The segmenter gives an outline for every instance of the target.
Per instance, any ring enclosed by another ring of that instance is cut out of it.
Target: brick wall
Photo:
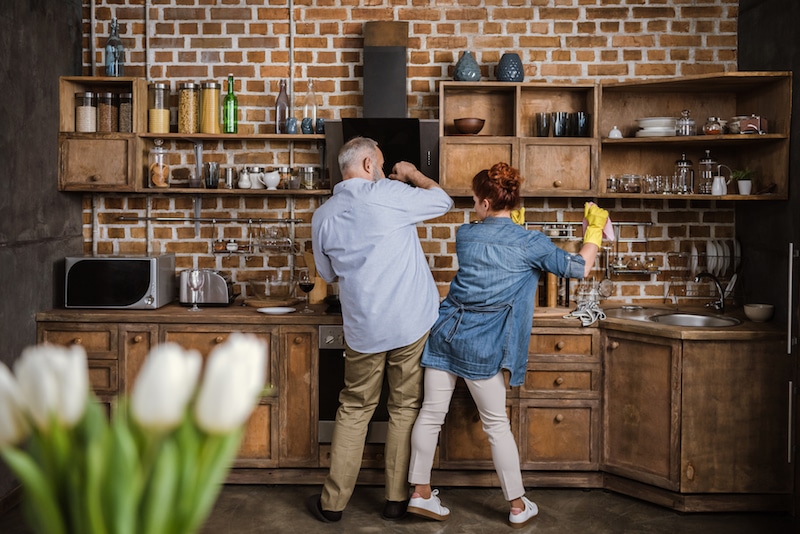
[[[409,21],[408,72],[408,107],[410,117],[437,118],[437,81],[452,79],[453,67],[461,51],[472,50],[481,67],[484,80],[494,79],[494,68],[503,52],[518,52],[524,61],[527,81],[571,82],[685,75],[736,70],[738,0],[444,0],[433,2],[390,0],[307,0],[289,1],[225,0],[94,0],[94,24],[90,0],[84,0],[84,73],[102,75],[103,47],[112,17],[117,17],[127,53],[125,74],[169,82],[173,92],[181,81],[222,80],[232,72],[240,105],[240,132],[274,132],[273,108],[280,78],[290,78],[296,105],[305,92],[306,79],[314,79],[322,118],[359,117],[361,101],[361,57],[363,24],[368,21],[395,20]],[[236,239],[246,244],[251,229],[245,224],[201,224],[198,236],[190,223],[118,222],[117,215],[191,217],[194,213],[193,197],[94,195],[85,199],[84,220],[87,252],[177,252],[179,269],[197,265],[230,272],[240,291],[247,292],[247,280],[262,282],[268,273],[302,263],[302,253],[310,245],[309,220],[318,201],[312,198],[284,199],[254,197],[202,198],[202,217],[298,217],[307,222],[295,225],[296,254],[212,254],[215,239]],[[650,222],[647,249],[662,266],[668,262],[667,252],[687,248],[689,240],[732,239],[734,225],[733,208],[721,202],[643,201],[633,199],[602,202],[617,220]],[[420,227],[420,235],[442,295],[457,267],[453,239],[457,226],[469,220],[472,201],[458,200],[452,213]],[[204,146],[209,158],[225,165],[295,163],[313,163],[317,155],[312,150],[228,142]],[[615,276],[615,301],[662,300],[671,272],[658,275]],[[526,199],[529,220],[578,221],[584,199]],[[189,172],[194,168],[191,147],[177,143],[170,147],[172,164]],[[621,244],[623,256],[644,255],[645,243],[634,241]],[[642,227],[625,227],[625,232],[642,232]],[[563,241],[567,249],[578,242]]]

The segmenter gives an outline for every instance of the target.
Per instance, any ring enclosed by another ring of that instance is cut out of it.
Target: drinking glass
[[[198,295],[201,288],[203,287],[205,279],[204,273],[199,269],[193,269],[189,272],[188,281],[189,286],[192,290],[193,302],[193,306],[187,311],[193,312],[202,311],[202,309],[197,305]]]
[[[548,137],[550,130],[550,114],[546,112],[535,113],[535,126],[536,136],[541,137]]]
[[[309,306],[309,298],[308,294],[313,290],[315,283],[314,279],[309,276],[309,272],[306,270],[300,270],[298,273],[298,286],[306,295],[304,308],[301,311],[301,313],[313,313],[313,310]]]

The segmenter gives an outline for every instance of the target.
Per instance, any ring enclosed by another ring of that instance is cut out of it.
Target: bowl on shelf
[[[485,119],[475,118],[458,118],[453,121],[457,131],[462,134],[469,135],[474,135],[479,133],[482,129],[485,123]]]
[[[754,322],[764,322],[768,321],[772,318],[774,311],[774,306],[770,304],[746,304],[744,307],[744,312],[747,317]]]

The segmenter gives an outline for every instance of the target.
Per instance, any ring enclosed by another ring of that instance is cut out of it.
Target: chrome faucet
[[[694,281],[699,283],[704,278],[710,278],[714,283],[719,297],[717,301],[713,301],[706,304],[707,307],[712,307],[720,312],[724,312],[724,291],[718,278],[710,272],[702,272],[697,274]]]

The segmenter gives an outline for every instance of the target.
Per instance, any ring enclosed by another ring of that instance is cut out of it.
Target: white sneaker
[[[407,512],[438,521],[444,521],[449,518],[450,510],[442,505],[438,497],[439,489],[434,489],[429,499],[425,499],[421,497],[412,497],[409,501],[407,508]]]
[[[524,496],[522,497],[525,507],[521,513],[515,515],[510,512],[509,515],[509,522],[511,527],[516,528],[521,528],[538,515],[538,506]]]

